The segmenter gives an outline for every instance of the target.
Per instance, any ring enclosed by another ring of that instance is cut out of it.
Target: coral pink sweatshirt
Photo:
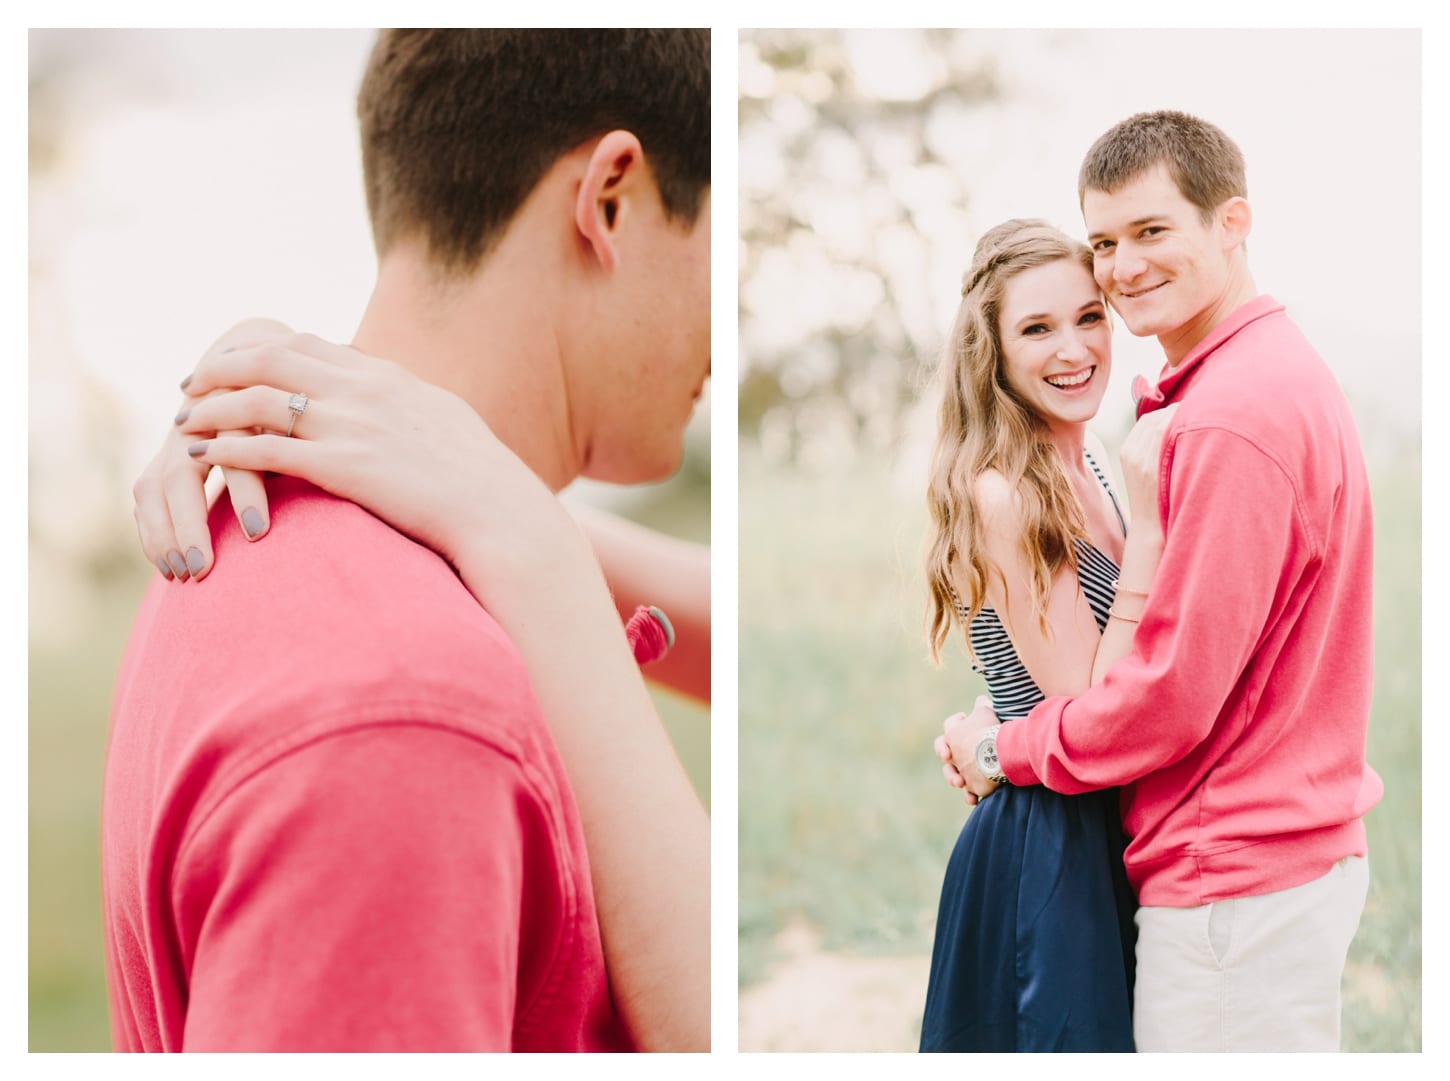
[[[1143,905],[1182,907],[1285,889],[1320,877],[1340,858],[1367,852],[1362,816],[1380,800],[1384,786],[1364,758],[1372,681],[1372,511],[1364,462],[1347,402],[1326,365],[1272,297],[1260,296],[1234,312],[1138,402],[1140,415],[1168,403],[1182,403],[1165,437],[1158,498],[1165,534],[1164,554],[1130,653],[1097,685],[1076,698],[1054,697],[1000,730],[997,747],[1004,772],[1015,785],[1041,783],[1058,792],[1075,793],[1121,785],[1127,871]]]
[[[225,498],[211,512],[216,567],[202,582],[152,584],[137,619],[118,680],[106,774],[102,830],[103,894],[113,1032],[118,1051],[601,1051],[633,1048],[610,994],[583,835],[572,792],[519,653],[444,560],[359,508],[289,477],[268,478],[273,530],[260,543],[246,543]]]

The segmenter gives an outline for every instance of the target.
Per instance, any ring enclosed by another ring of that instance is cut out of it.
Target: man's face
[[[598,479],[629,483],[662,480],[677,471],[683,455],[683,434],[710,371],[710,203],[708,193],[692,225],[665,218],[661,207],[623,253],[615,292],[618,335],[602,361],[609,371],[601,417],[604,427],[595,437],[586,475]]]
[[[1218,214],[1205,225],[1198,209],[1183,196],[1164,164],[1158,164],[1111,193],[1089,188],[1083,198],[1083,214],[1094,256],[1094,277],[1106,297],[1133,335],[1171,339],[1201,335],[1230,285],[1230,254],[1237,242],[1228,242]]]

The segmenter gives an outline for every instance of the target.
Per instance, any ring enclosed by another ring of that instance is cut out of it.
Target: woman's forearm
[[[1148,594],[1162,557],[1164,539],[1159,502],[1164,437],[1169,423],[1179,407],[1173,404],[1148,414],[1137,422],[1125,441],[1120,456],[1131,513],[1114,601],[1092,665],[1092,685],[1100,682],[1110,668],[1130,652],[1138,621],[1146,606]]]
[[[571,506],[570,511],[582,525],[605,576],[621,618],[627,618],[640,604],[657,606],[665,612],[675,630],[675,644],[664,657],[645,668],[646,678],[703,701],[710,700],[710,548],[670,537],[595,508]]]
[[[1126,537],[1123,560],[1118,579],[1117,593],[1093,661],[1091,683],[1096,686],[1111,667],[1130,652],[1135,631],[1162,554],[1163,543],[1161,533],[1152,523],[1140,527],[1136,521]]]
[[[569,521],[554,532],[547,551],[534,547],[511,558],[517,562],[500,568],[496,546],[487,556],[461,555],[457,562],[465,583],[499,621],[522,654],[572,784],[585,834],[612,992],[638,1046],[650,1050],[701,1050],[709,1047],[709,820],[671,745],[629,649],[606,583],[582,530]],[[530,580],[537,588],[492,590],[489,583]]]

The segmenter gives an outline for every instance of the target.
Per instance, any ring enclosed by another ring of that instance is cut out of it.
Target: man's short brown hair
[[[1080,206],[1088,189],[1111,193],[1159,163],[1164,163],[1184,198],[1199,209],[1202,220],[1206,223],[1216,208],[1229,198],[1247,195],[1243,155],[1235,143],[1218,127],[1184,112],[1166,110],[1136,114],[1114,126],[1091,146],[1082,164],[1078,184]]]
[[[584,29],[381,30],[366,69],[358,96],[364,179],[376,250],[382,255],[403,236],[419,235],[427,242],[432,259],[448,270],[467,272],[485,255],[544,174],[564,154],[593,137],[621,128],[639,138],[669,216],[694,222],[710,180],[710,43],[708,30]]]

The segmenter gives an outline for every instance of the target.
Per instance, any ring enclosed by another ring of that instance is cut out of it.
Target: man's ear
[[[1225,251],[1243,245],[1252,228],[1252,210],[1246,198],[1239,196],[1234,196],[1224,202],[1218,210],[1220,223],[1223,230]]]
[[[616,241],[620,230],[625,226],[641,184],[648,183],[642,148],[636,136],[624,130],[614,130],[601,137],[588,159],[576,198],[575,215],[576,226],[605,270],[612,270],[618,265],[619,253]]]

